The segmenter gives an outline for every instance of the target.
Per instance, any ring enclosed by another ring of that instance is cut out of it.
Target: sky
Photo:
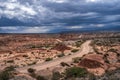
[[[107,28],[112,28],[116,27],[120,29],[120,0],[0,0],[0,33],[51,33],[64,31],[71,30],[69,31],[86,29]]]

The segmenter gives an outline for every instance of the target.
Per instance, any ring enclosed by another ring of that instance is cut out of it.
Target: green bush
[[[63,76],[58,72],[53,72],[52,77],[52,79],[50,80],[61,80],[59,79]]]
[[[60,65],[64,67],[67,66],[69,66],[67,63],[63,62],[61,62]]]
[[[9,66],[11,67],[7,67],[1,72],[0,73],[0,80],[8,80],[14,75],[10,74],[12,73],[10,72],[15,70],[13,66]]]
[[[65,56],[64,53],[62,53],[56,56],[61,57]]]
[[[88,78],[89,76],[89,80],[97,80],[95,75],[91,73],[89,73]]]
[[[77,41],[75,45],[77,46],[75,47],[80,47],[82,43],[78,42]]]
[[[66,78],[75,77],[85,77],[87,73],[86,69],[78,67],[73,67],[66,69],[65,73],[66,77]]]
[[[74,53],[80,50],[77,49],[74,49],[70,51]]]
[[[14,63],[14,60],[8,60],[7,63]]]
[[[28,57],[28,55],[23,55],[23,57]]]
[[[46,58],[45,62],[46,61],[51,61],[53,59],[51,58]]]
[[[79,57],[75,57],[77,58],[73,58],[73,62],[76,63],[80,63],[78,62],[82,59]]]
[[[34,73],[35,71],[35,69],[31,68],[29,68],[28,71],[30,73]]]
[[[8,71],[4,71],[0,73],[0,80],[9,80],[10,76],[10,75]]]
[[[113,49],[113,48],[109,50],[107,51],[110,52],[108,51],[113,52],[117,53],[117,49]]]
[[[29,68],[28,71],[30,76],[34,78],[36,78],[35,70],[36,72],[36,70],[32,68]]]
[[[39,76],[36,77],[37,80],[46,80],[44,77],[39,75]]]
[[[6,67],[5,70],[6,71],[14,71],[15,69],[15,67],[13,66],[8,66],[10,67]]]

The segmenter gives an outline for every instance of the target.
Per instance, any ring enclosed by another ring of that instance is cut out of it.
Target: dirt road
[[[91,41],[89,40],[87,41],[81,45],[81,49],[77,52],[71,55],[62,57],[62,58],[55,59],[51,61],[46,62],[34,65],[21,68],[19,68],[15,69],[23,73],[27,73],[27,69],[29,68],[33,68],[37,70],[37,71],[40,70],[41,70],[51,67],[58,65],[62,62],[68,62],[72,61],[73,58],[78,57],[82,57],[84,55],[90,53],[88,52],[92,52],[92,47],[89,45]]]

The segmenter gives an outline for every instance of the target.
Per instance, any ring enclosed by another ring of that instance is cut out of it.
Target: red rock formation
[[[98,68],[102,66],[103,64],[97,61],[92,60],[88,59],[84,59],[78,64],[81,66],[87,68]]]
[[[65,44],[59,43],[60,44],[56,44],[56,46],[55,46],[51,49],[57,50],[62,52],[66,50],[70,50],[71,48],[66,46]]]

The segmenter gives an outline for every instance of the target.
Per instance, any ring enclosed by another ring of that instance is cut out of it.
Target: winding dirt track
[[[63,58],[54,59],[54,60],[42,63],[30,66],[22,67],[23,68],[18,68],[15,70],[22,72],[23,73],[27,73],[27,69],[29,68],[33,68],[37,70],[37,71],[40,70],[47,69],[45,68],[52,67],[58,65],[62,62],[68,62],[72,61],[73,58],[78,57],[82,57],[84,55],[90,53],[88,52],[92,52],[92,48],[89,44],[91,43],[91,40],[89,40],[87,41],[81,45],[81,49],[77,52],[71,55],[62,57]]]

